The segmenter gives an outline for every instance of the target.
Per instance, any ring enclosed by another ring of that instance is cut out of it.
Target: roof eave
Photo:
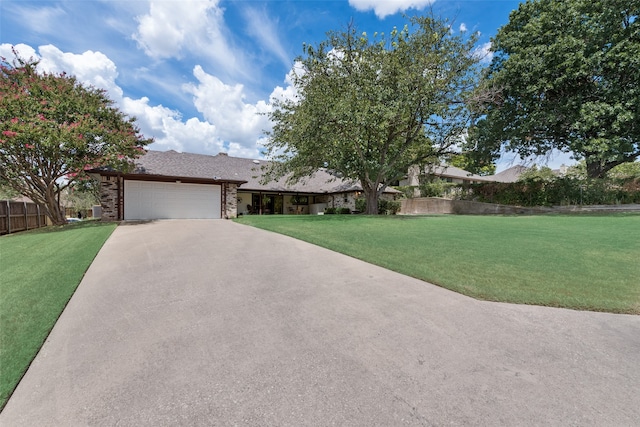
[[[249,182],[245,180],[240,180],[220,178],[216,177],[210,178],[165,175],[147,174],[125,173],[115,171],[94,169],[85,171],[90,174],[98,174],[104,176],[119,176],[131,180],[165,182],[175,182],[179,181],[182,183],[216,184],[228,183],[240,185]]]

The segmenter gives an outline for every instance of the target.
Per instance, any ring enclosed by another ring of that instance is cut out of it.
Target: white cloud
[[[97,88],[101,88],[107,90],[110,98],[117,102],[123,95],[122,89],[117,85],[115,81],[118,75],[117,68],[114,62],[109,59],[106,55],[100,52],[86,51],[81,54],[64,53],[53,45],[39,46],[39,50],[42,60],[40,63],[40,67],[45,70],[58,73],[65,71],[67,74],[74,75],[81,81]]]
[[[199,65],[194,68],[194,75],[199,83],[185,85],[185,89],[194,96],[194,104],[207,121],[215,125],[219,136],[224,140],[252,150],[258,150],[257,145],[263,131],[270,128],[268,117],[264,116],[271,108],[266,102],[261,100],[253,104],[245,102],[244,86],[240,84],[228,85],[215,76],[206,73]]]
[[[149,57],[155,59],[182,58],[187,51],[201,58],[209,58],[215,63],[229,72],[243,72],[246,68],[242,59],[230,48],[230,44],[225,35],[226,30],[223,17],[223,10],[218,6],[219,0],[199,0],[161,1],[151,0],[149,4],[149,10],[148,14],[137,17],[138,25],[137,31],[132,36]]]
[[[461,23],[459,29],[460,32],[466,32],[467,30],[467,26],[463,23]]]
[[[25,59],[33,58],[41,60],[37,68],[45,72],[58,73],[65,72],[69,75],[74,75],[84,84],[107,90],[109,97],[116,102],[123,96],[122,90],[115,82],[118,75],[116,65],[107,56],[100,52],[87,51],[81,54],[65,53],[52,45],[46,45],[38,47],[38,53],[30,46],[23,44],[19,44],[14,47],[21,57]],[[0,55],[8,59],[13,58],[11,51],[11,45],[3,43],[0,47]]]
[[[19,44],[13,45],[4,43],[6,44],[0,44],[0,57],[4,57],[7,62],[12,63],[15,58],[12,49],[14,49],[22,59],[37,59],[41,58],[37,54],[34,48],[28,45],[24,44]]]
[[[378,18],[382,19],[390,15],[405,11],[412,8],[419,10],[433,3],[436,0],[349,0],[349,4],[357,10],[360,11],[364,11],[373,10]]]
[[[216,127],[210,123],[201,121],[196,118],[190,118],[184,123],[179,112],[172,110],[161,105],[157,106],[150,106],[148,98],[134,99],[126,97],[122,101],[124,112],[137,118],[137,123],[144,135],[153,135],[155,139],[153,144],[149,148],[162,151],[170,149],[183,152],[214,154],[224,150],[224,141],[218,137]]]
[[[288,67],[291,65],[290,59],[280,40],[279,35],[284,33],[278,27],[278,22],[271,19],[264,10],[261,11],[254,8],[246,8],[244,11],[244,16],[247,23],[247,29],[250,35],[265,49],[270,52]]]
[[[488,42],[481,45],[477,48],[475,49],[474,54],[476,57],[480,59],[480,62],[487,63],[491,62],[493,58],[494,54],[493,53],[490,49],[491,49],[491,42]]]
[[[296,73],[300,77],[305,73],[304,69],[299,61],[296,61],[290,72],[286,75],[285,79],[286,87],[277,86],[272,92],[269,98],[270,102],[277,101],[294,100],[297,98],[298,94],[297,88],[293,84],[293,78]]]
[[[139,23],[138,32],[132,36],[144,50],[147,55],[154,58],[166,58],[179,55],[180,51],[185,43],[185,35],[186,31],[189,27],[183,24],[194,24],[194,22],[186,22],[182,20],[182,13],[173,13],[173,8],[177,12],[190,10],[187,8],[182,8],[179,2],[167,2],[163,3],[150,3],[150,14],[142,16],[137,19]],[[195,29],[202,25],[196,21],[204,16],[201,14],[196,15]]]
[[[57,6],[55,7],[43,7],[31,6],[28,2],[24,2],[20,6],[12,5],[12,11],[18,15],[20,22],[21,22],[34,33],[43,34],[48,34],[53,32],[56,30],[55,23],[67,13],[63,9]],[[33,2],[34,6],[39,3]]]

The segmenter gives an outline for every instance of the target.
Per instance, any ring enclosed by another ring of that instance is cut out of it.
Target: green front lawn
[[[90,221],[58,227],[52,227],[0,237],[0,409],[4,407],[8,398],[35,356],[82,279],[84,274],[100,249],[115,228],[116,224]]]
[[[294,216],[247,216],[239,218],[237,222],[262,228],[298,238],[479,299],[570,308],[575,309],[640,314],[640,215],[619,214],[615,215],[529,216],[400,216],[378,217],[354,215]]]

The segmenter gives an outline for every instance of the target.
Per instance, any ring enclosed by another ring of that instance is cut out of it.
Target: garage
[[[130,180],[124,179],[124,220],[170,219],[221,219],[221,186],[212,184],[197,184],[170,182],[157,182]]]

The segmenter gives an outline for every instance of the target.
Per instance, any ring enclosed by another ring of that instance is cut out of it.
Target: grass
[[[618,313],[640,314],[640,214],[615,214],[610,215],[478,216],[402,216],[374,217],[355,215],[295,216],[247,216],[239,218],[237,222],[285,234],[479,299]]]
[[[79,284],[84,274],[100,249],[115,228],[116,224],[89,221],[57,227],[49,227],[0,237],[0,263],[1,267],[0,284],[0,410],[4,407],[8,399],[22,377]]]

